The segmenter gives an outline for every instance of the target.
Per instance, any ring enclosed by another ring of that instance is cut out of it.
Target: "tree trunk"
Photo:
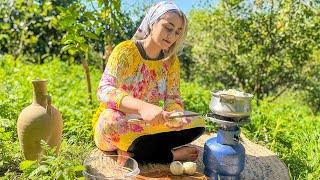
[[[16,52],[15,50],[13,54],[14,63],[14,67],[16,67],[16,62],[18,58],[20,55],[20,54],[23,50],[24,45],[23,40],[24,42],[24,35],[25,37],[24,32],[25,34],[24,30],[22,30],[19,42],[18,50],[17,48]]]
[[[256,102],[259,107],[259,102],[262,98],[261,97],[261,84],[260,80],[261,81],[260,77],[261,65],[260,66],[256,72],[256,76],[254,89],[254,93],[256,96],[257,97]]]
[[[89,96],[88,95],[89,100],[89,104],[92,104],[92,94],[91,81],[89,69],[88,64],[87,57],[88,59],[88,53],[86,52],[84,59],[83,57],[81,61],[83,66],[84,71],[85,71],[87,83],[88,94]]]

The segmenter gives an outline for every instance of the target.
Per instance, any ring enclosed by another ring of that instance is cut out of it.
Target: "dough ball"
[[[182,163],[178,161],[173,161],[170,165],[170,170],[172,174],[177,175],[182,175],[184,171],[184,169]]]
[[[179,127],[180,127],[182,123],[183,119],[184,118],[173,118],[175,119],[170,119],[169,123],[168,121],[167,124],[169,127],[176,127],[174,128]],[[185,114],[182,112],[172,112],[174,113],[170,114],[170,116],[177,116]]]
[[[179,116],[185,114],[182,112],[173,112],[173,113],[169,115],[171,116]],[[174,118],[174,120],[179,121],[179,122],[183,120],[183,118]]]
[[[184,162],[183,165],[184,172],[189,175],[194,175],[196,173],[197,167],[196,163],[192,162]]]

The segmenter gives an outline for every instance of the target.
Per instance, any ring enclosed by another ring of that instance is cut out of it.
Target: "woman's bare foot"
[[[173,160],[176,161],[195,161],[197,159],[198,155],[198,149],[194,147],[186,146],[185,146],[175,149],[172,150],[173,156]]]

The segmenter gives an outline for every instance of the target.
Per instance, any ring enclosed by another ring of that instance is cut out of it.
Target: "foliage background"
[[[129,9],[122,9],[120,1],[88,0],[85,5],[82,1],[70,0],[59,0],[55,1],[43,0],[5,0],[0,3],[0,174],[4,179],[25,178],[33,179],[39,177],[46,179],[53,177],[57,179],[72,179],[81,177],[82,162],[87,154],[94,146],[92,138],[91,118],[98,105],[95,93],[104,65],[113,47],[120,42],[131,37],[142,18],[145,10],[150,4],[138,5]],[[208,105],[211,96],[210,92],[222,89],[233,88],[253,93],[255,97],[251,123],[243,128],[243,132],[252,140],[266,146],[277,153],[289,168],[291,179],[317,179],[320,175],[320,136],[320,115],[320,73],[320,1],[276,0],[260,1],[222,0],[215,5],[210,1],[202,1],[203,5],[195,8],[188,14],[189,24],[189,31],[184,50],[179,56],[182,66],[181,93],[187,109],[204,114],[209,111]],[[54,104],[61,111],[64,120],[63,141],[60,156],[54,156],[49,148],[41,163],[24,161],[17,141],[16,123],[18,116],[22,109],[31,103],[32,95],[31,80],[38,77],[48,79],[48,93],[52,95]],[[215,125],[207,121],[207,131],[215,131]],[[88,8],[91,3],[97,4],[98,8]],[[89,83],[93,91],[88,91]]]

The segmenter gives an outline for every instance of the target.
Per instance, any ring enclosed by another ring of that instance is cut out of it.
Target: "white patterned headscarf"
[[[154,23],[164,14],[169,11],[182,11],[171,1],[162,1],[154,5],[148,10],[146,15],[143,20],[133,37],[133,39],[140,40],[145,39],[150,33],[150,26]]]

